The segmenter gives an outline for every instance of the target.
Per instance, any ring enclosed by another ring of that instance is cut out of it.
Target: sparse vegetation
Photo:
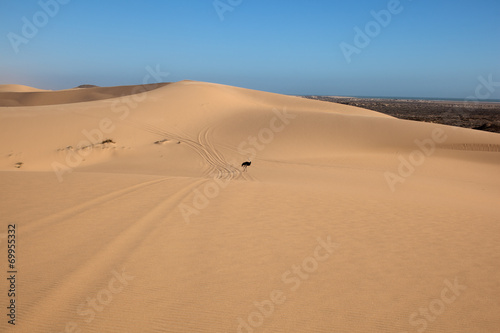
[[[103,145],[108,144],[116,144],[116,142],[111,139],[107,139],[97,144],[93,144],[85,146],[78,146],[75,148],[72,146],[71,145],[64,148],[60,148],[56,150],[59,151],[63,151],[74,150],[78,151],[81,150],[94,149],[92,148],[101,146],[101,148],[109,148]]]
[[[88,84],[84,84],[82,85],[81,85],[75,88],[94,88],[99,86]]]

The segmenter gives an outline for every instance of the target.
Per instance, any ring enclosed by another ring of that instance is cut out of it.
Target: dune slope
[[[7,243],[7,224],[16,224],[18,240],[18,298],[16,329],[21,332],[327,332],[496,332],[500,326],[499,252],[500,135],[440,125],[405,121],[360,108],[207,83],[182,81],[131,95],[133,87],[88,88],[70,92],[16,92],[0,92],[0,206],[2,214],[1,244]],[[252,161],[247,172],[242,172],[241,162]],[[2,331],[10,326],[4,319],[0,324]]]

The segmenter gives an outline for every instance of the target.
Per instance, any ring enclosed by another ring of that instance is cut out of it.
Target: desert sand
[[[356,107],[194,81],[150,86],[72,89],[63,91],[45,91],[17,85],[0,85],[0,159],[1,259],[3,274],[0,331],[37,332],[500,332],[500,134],[443,125],[408,121]],[[8,322],[7,225],[16,224],[15,328]],[[250,160],[252,164],[242,173],[241,163]]]

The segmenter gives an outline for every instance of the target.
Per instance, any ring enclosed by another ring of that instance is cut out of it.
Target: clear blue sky
[[[374,19],[369,12],[388,9],[389,0],[220,0],[221,3],[233,3],[232,11],[226,11],[221,19],[211,0],[146,0],[142,1],[102,0],[64,0],[54,17],[46,16],[38,0],[0,0],[0,84],[17,83],[48,89],[65,89],[87,83],[101,86],[139,84],[147,73],[145,68],[159,65],[162,71],[171,73],[164,81],[177,81],[185,79],[213,82],[287,94],[305,94],[371,96],[438,97],[464,98],[475,93],[479,75],[500,83],[500,0],[400,0],[399,13],[391,15],[391,22],[373,33],[370,44],[352,55],[348,64],[340,46],[342,42],[355,46],[355,26],[364,30],[367,24]],[[35,36],[28,30],[27,38],[17,44],[18,54],[11,45],[12,33],[23,38],[23,17],[40,25]],[[495,87],[490,98],[500,99],[500,87]],[[48,3],[59,0],[41,0]]]

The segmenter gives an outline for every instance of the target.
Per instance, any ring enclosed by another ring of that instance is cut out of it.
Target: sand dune
[[[44,91],[46,92],[48,90],[44,90],[36,88],[23,85],[13,84],[2,84],[4,85],[0,85],[0,92],[40,92]]]
[[[151,84],[132,86],[106,87],[75,88],[66,90],[54,91],[46,91],[19,85],[4,85],[0,86],[0,106],[32,106],[51,105],[86,102],[113,98],[145,92],[165,85],[165,83],[160,84]]]
[[[39,92],[17,86],[0,86],[0,160],[2,228],[0,242],[7,242],[7,224],[17,225],[19,290],[16,329],[23,332],[169,332],[496,332],[500,326],[499,254],[500,134],[402,120],[360,108],[195,81],[181,81],[134,94],[134,86]],[[247,172],[241,172],[242,161],[253,161]],[[5,330],[9,325],[3,320],[0,327]]]

